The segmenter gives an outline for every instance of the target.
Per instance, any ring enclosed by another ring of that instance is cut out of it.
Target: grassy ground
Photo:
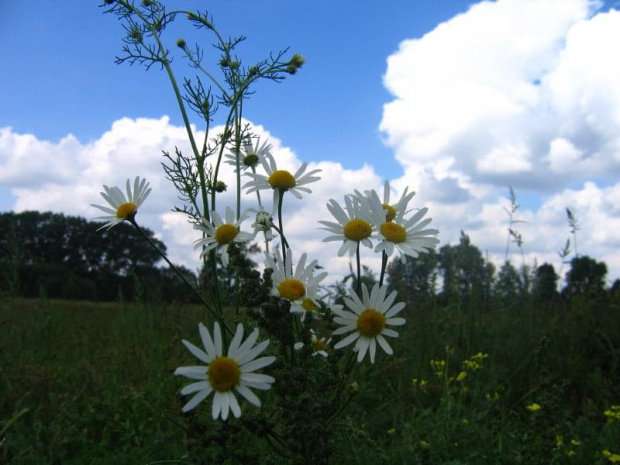
[[[363,364],[353,374],[361,391],[342,418],[343,429],[333,463],[472,464],[608,464],[620,459],[620,424],[620,411],[612,408],[620,403],[620,312],[614,307],[604,310],[589,302],[575,302],[569,312],[549,313],[533,308],[520,313],[463,311],[436,307],[408,312],[406,328],[394,346],[395,356],[380,355],[375,365]],[[188,422],[181,412],[183,401],[177,394],[185,381],[172,375],[176,367],[193,363],[180,339],[197,339],[196,323],[204,320],[204,312],[198,307],[171,305],[100,304],[41,300],[0,301],[0,464],[109,464],[197,463],[184,431]]]

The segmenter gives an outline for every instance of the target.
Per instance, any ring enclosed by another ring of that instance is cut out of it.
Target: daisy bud
[[[306,60],[305,59],[302,55],[295,53],[290,61],[290,64],[298,68],[302,67]]]
[[[352,396],[358,394],[360,390],[360,388],[357,382],[350,383],[352,384],[347,385],[347,392]]]

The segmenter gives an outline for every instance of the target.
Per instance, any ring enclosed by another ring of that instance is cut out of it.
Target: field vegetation
[[[330,463],[475,464],[545,464],[558,463],[605,464],[620,461],[620,295],[617,288],[568,296],[557,293],[543,300],[532,291],[517,290],[510,299],[503,298],[494,276],[491,295],[483,294],[484,284],[461,272],[452,298],[447,289],[436,294],[420,288],[420,262],[408,261],[405,271],[398,262],[390,267],[390,285],[409,290],[406,326],[395,345],[393,358],[383,355],[375,366],[359,364],[347,389],[356,394],[338,421]],[[150,303],[144,294],[141,301],[96,302],[5,297],[0,308],[0,463],[17,464],[282,463],[282,459],[263,439],[241,432],[237,419],[212,423],[204,409],[182,415],[181,380],[173,375],[175,368],[187,362],[187,353],[180,340],[195,332],[196,321],[206,321],[203,308],[185,303]],[[312,358],[329,369],[328,359],[339,360],[331,350],[328,358]],[[263,409],[270,409],[270,393],[265,393]],[[478,250],[468,243],[467,251]]]

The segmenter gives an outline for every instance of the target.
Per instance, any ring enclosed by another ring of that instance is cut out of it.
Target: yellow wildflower
[[[604,411],[604,414],[607,418],[607,423],[612,423],[615,421],[620,420],[620,405],[612,405],[609,409]]]
[[[602,450],[602,455],[608,459],[611,463],[620,463],[620,454],[613,453],[606,449]]]
[[[540,405],[536,403],[532,403],[526,407],[530,412],[536,412],[542,409]]]
[[[438,378],[439,377],[443,377],[446,364],[447,363],[443,360],[431,360],[430,363],[431,366]]]

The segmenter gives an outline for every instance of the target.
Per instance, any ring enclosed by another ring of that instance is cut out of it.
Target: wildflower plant
[[[328,234],[325,242],[339,242],[338,255],[355,256],[357,283],[340,305],[330,301],[322,287],[330,271],[322,271],[317,260],[294,248],[287,238],[283,218],[283,202],[303,200],[320,177],[320,170],[302,162],[293,172],[279,166],[269,141],[260,139],[242,117],[255,84],[262,80],[279,82],[298,72],[305,62],[301,54],[269,53],[269,58],[247,65],[237,54],[244,37],[228,38],[219,32],[212,17],[205,12],[167,9],[159,0],[104,0],[105,11],[120,18],[127,33],[118,62],[161,68],[169,79],[186,130],[190,151],[164,152],[164,174],[177,190],[182,203],[172,209],[185,215],[199,236],[192,245],[204,263],[201,282],[189,282],[161,251],[157,250],[205,307],[204,322],[198,322],[201,345],[183,339],[184,346],[202,364],[181,366],[173,373],[191,380],[176,393],[191,398],[178,408],[187,414],[188,432],[212,429],[208,422],[226,422],[236,434],[252,434],[259,449],[268,447],[272,453],[298,463],[326,463],[333,450],[339,424],[336,420],[360,390],[355,377],[355,363],[376,362],[378,345],[387,356],[394,354],[388,339],[399,337],[397,329],[407,323],[403,314],[406,304],[383,283],[388,259],[396,251],[414,258],[436,247],[438,230],[429,228],[428,208],[413,208],[414,192],[406,188],[397,202],[390,205],[390,186],[386,181],[382,196],[361,186],[343,199],[344,207],[334,198],[326,205],[334,220],[319,221]],[[126,195],[118,188],[104,186],[103,197],[110,207],[94,205],[104,213],[105,229],[127,220],[140,231],[137,212],[151,191],[148,181],[136,176],[133,186],[127,180]],[[165,34],[171,23],[184,20],[213,38],[219,57],[211,61],[212,50],[177,38],[174,52],[165,45]],[[362,244],[368,254],[381,254],[380,281],[370,288],[361,284]],[[249,267],[245,250],[255,240],[265,245],[264,272]],[[172,63],[180,55],[197,74],[180,82]],[[221,204],[219,195],[228,190],[235,190],[235,205]],[[202,121],[202,132],[197,132],[189,121],[191,112]],[[244,462],[244,452],[236,448],[227,460]],[[235,177],[234,186],[229,188],[222,180],[226,172]],[[211,447],[205,436],[198,434],[193,444]],[[222,291],[222,276],[226,273],[233,288]],[[205,405],[210,405],[210,416],[200,414]],[[255,201],[251,209],[241,207]]]

